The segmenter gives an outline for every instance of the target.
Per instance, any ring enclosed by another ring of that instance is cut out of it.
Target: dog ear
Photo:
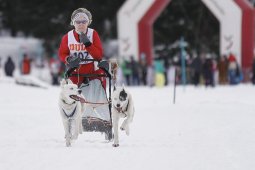
[[[124,82],[122,85],[122,89],[124,93],[126,93],[125,88]]]
[[[122,87],[124,91],[125,87],[124,83],[123,82]]]
[[[126,93],[124,86],[123,88],[123,92]]]
[[[67,84],[66,80],[64,79],[63,78],[60,82],[61,87],[62,87],[66,84]]]
[[[73,84],[73,82],[69,79],[67,79],[67,84]]]

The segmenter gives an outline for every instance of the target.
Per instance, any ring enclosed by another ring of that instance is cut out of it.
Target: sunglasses
[[[77,24],[85,24],[89,21],[85,20],[82,20],[78,21],[78,20],[74,22]]]

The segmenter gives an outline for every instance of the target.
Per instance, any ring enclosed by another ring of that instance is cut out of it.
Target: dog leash
[[[83,98],[79,96],[75,95],[70,95],[69,97],[75,100],[76,101],[81,101],[79,102],[93,105],[107,105],[111,102],[91,102],[87,101]]]
[[[80,64],[77,71],[78,75],[78,77],[77,86],[80,87],[78,86],[80,79],[80,73],[79,72],[80,68]]]
[[[73,100],[80,101],[82,103],[89,104],[87,105],[92,105],[93,108],[98,107],[102,105],[107,105],[111,104],[111,97],[110,97],[108,102],[89,102],[87,101],[83,98],[76,95],[70,95],[70,98],[75,99]],[[77,82],[77,86],[78,86],[80,79],[80,74],[79,69],[80,71],[80,64],[78,68],[76,68],[77,72],[78,81]],[[114,86],[116,86],[116,80],[117,79],[113,80]],[[93,106],[95,105],[100,105],[98,106]],[[111,93],[111,91],[108,92]],[[111,82],[111,79],[110,80]]]

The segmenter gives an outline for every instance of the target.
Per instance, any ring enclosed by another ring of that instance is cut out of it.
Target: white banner
[[[118,31],[119,51],[119,57],[123,59],[124,58],[130,58],[130,56],[134,56],[135,59],[138,59],[138,23],[145,14],[149,9],[151,7],[155,0],[127,0],[118,12],[117,17],[118,27]]]
[[[241,67],[241,43],[242,15],[242,11],[234,1],[235,0],[202,0],[203,2],[215,16],[218,20],[220,24],[220,53],[221,55],[225,54],[227,55],[231,52],[235,55],[238,62]]]

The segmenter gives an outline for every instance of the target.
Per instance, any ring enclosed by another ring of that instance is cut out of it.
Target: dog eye
[[[70,88],[70,90],[73,90],[73,88]]]
[[[120,101],[124,101],[125,99],[126,98],[120,97],[119,96]]]

